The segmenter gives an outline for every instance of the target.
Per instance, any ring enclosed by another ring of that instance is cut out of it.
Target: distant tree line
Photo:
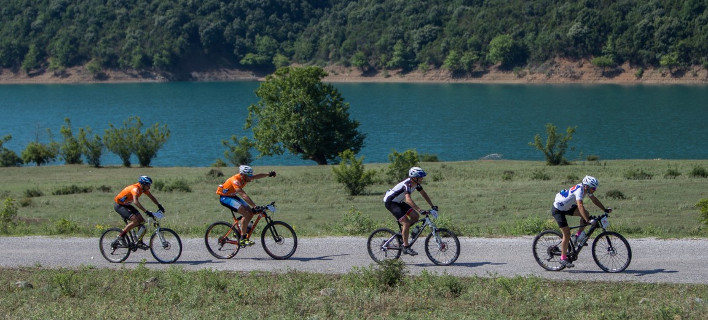
[[[68,67],[83,65],[98,78],[106,69],[117,69],[173,73],[202,64],[272,72],[279,67],[296,64],[353,66],[365,70],[426,70],[430,68],[445,68],[456,74],[474,74],[498,63],[504,68],[537,65],[555,58],[603,58],[595,61],[602,69],[626,62],[639,66],[665,66],[671,69],[699,65],[708,68],[708,3],[704,0],[630,0],[608,1],[512,0],[504,1],[462,0],[372,0],[350,1],[314,0],[237,0],[231,1],[143,0],[104,1],[86,0],[40,0],[34,1],[0,0],[0,66],[29,74],[48,71],[60,74]]]

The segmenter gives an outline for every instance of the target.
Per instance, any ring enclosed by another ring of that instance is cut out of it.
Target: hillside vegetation
[[[510,69],[542,65],[554,59],[586,59],[611,76],[614,67],[627,63],[653,68],[665,66],[671,73],[690,67],[708,67],[708,5],[702,0],[645,1],[641,0],[601,1],[515,0],[503,1],[459,0],[434,0],[294,1],[288,0],[184,1],[148,0],[144,1],[48,0],[30,1],[0,0],[0,66],[7,72],[22,72],[33,75],[51,72],[60,77],[66,69],[82,64],[99,80],[109,70],[129,70],[162,74],[169,79],[189,79],[189,72],[198,69],[230,68],[270,73],[274,68],[291,64],[337,65],[356,67],[365,72],[387,70],[403,71],[445,69],[458,76],[476,76],[484,73],[492,66]]]

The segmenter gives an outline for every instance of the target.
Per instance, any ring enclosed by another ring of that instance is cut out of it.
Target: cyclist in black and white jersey
[[[390,211],[401,225],[402,240],[404,247],[403,253],[411,255],[418,255],[408,244],[409,232],[410,226],[419,220],[420,214],[425,213],[415,203],[411,197],[412,192],[417,189],[433,210],[437,210],[437,206],[433,205],[428,195],[423,189],[421,183],[426,174],[424,170],[419,167],[412,167],[409,171],[409,177],[399,183],[387,192],[384,198],[385,207]]]

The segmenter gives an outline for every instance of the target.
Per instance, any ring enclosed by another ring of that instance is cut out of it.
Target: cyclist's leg
[[[238,234],[240,238],[244,238],[243,236],[246,232],[247,226],[253,215],[251,210],[247,203],[242,199],[238,197],[232,197],[220,196],[220,203],[224,206],[232,210],[237,212],[243,216],[240,220],[240,227],[242,234]]]
[[[406,217],[406,213],[409,208],[406,208],[407,204],[403,203],[389,202],[385,202],[385,206],[398,222],[401,227],[401,232],[404,245],[407,246],[408,234],[407,232],[410,225]]]
[[[572,215],[573,211],[577,211],[577,208],[572,208],[566,211],[561,211],[552,206],[551,213],[556,221],[563,235],[561,245],[561,260],[567,259],[568,244],[570,237],[570,229],[567,222],[566,215]]]
[[[114,210],[126,221],[130,221],[123,229],[119,236],[122,237],[126,235],[131,229],[145,222],[140,212],[137,209],[130,205],[121,205],[116,203],[114,206]]]

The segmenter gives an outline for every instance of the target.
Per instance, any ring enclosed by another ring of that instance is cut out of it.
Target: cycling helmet
[[[582,181],[582,184],[588,186],[592,188],[597,188],[599,184],[598,180],[595,178],[591,176],[585,176]]]
[[[151,178],[147,176],[140,176],[138,180],[139,183],[145,185],[143,184],[147,184],[151,185],[153,182]]]
[[[418,167],[411,167],[409,171],[409,177],[413,178],[418,177],[420,177],[421,178],[426,176],[427,175],[425,171],[422,168]]]
[[[239,173],[244,175],[250,177],[254,175],[253,169],[249,166],[245,165],[241,165],[239,168]]]

